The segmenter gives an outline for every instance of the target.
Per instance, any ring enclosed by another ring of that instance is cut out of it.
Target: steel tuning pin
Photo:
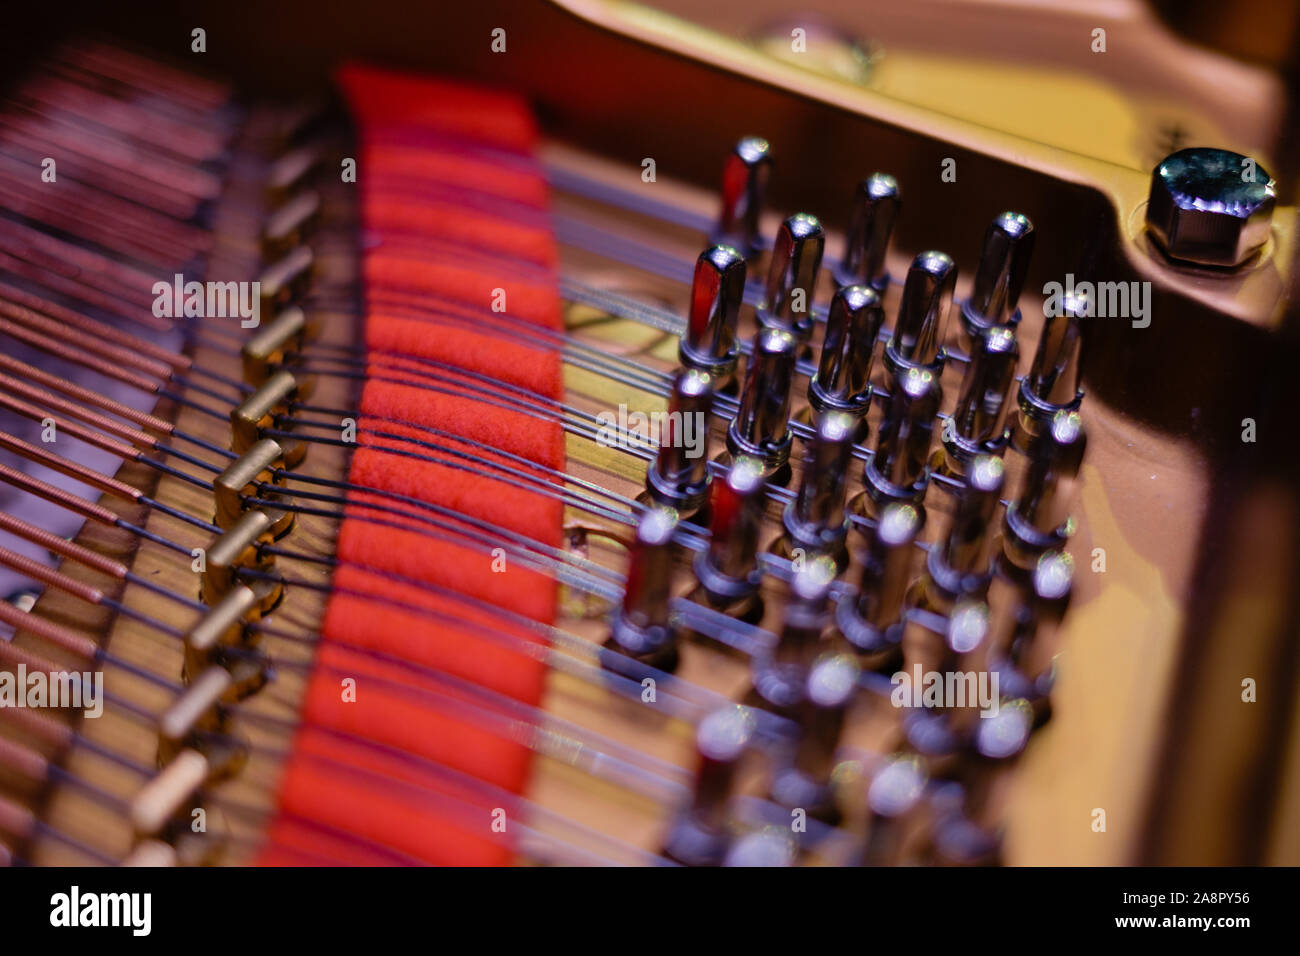
[[[661,429],[659,453],[647,468],[646,487],[649,496],[656,504],[675,509],[682,515],[689,515],[699,510],[705,500],[709,486],[708,453],[709,416],[714,394],[709,374],[693,369],[681,369],[674,378],[669,399],[665,426]]]
[[[761,248],[759,237],[759,221],[765,192],[772,166],[771,148],[767,140],[754,136],[746,136],[739,141],[728,156],[724,166],[721,189],[721,208],[717,224],[710,238],[712,243],[729,245],[737,249],[747,258],[752,258]]]
[[[959,747],[968,743],[977,724],[995,713],[1000,704],[1002,689],[989,673],[987,663],[990,640],[991,616],[987,603],[979,598],[967,595],[958,599],[947,612],[948,620],[941,664],[935,669],[942,673],[972,673],[976,675],[976,685],[958,698],[947,702],[943,715]]]
[[[1026,451],[1030,442],[1044,430],[1058,412],[1077,410],[1082,400],[1082,348],[1081,323],[1090,315],[1091,305],[1086,297],[1072,290],[1063,298],[1060,308],[1046,314],[1043,328],[1029,373],[1021,381],[1019,391],[1019,414],[1014,431],[1013,446],[1020,451]]]
[[[1038,560],[1029,579],[1027,602],[1029,625],[1019,631],[1006,649],[1007,658],[1024,683],[1014,688],[1016,695],[1027,699],[1044,709],[1055,678],[1055,653],[1058,648],[1056,636],[1072,596],[1075,567],[1072,557],[1065,551],[1046,551]]]
[[[818,219],[810,214],[799,213],[785,219],[778,231],[771,256],[769,272],[763,303],[757,311],[758,320],[766,327],[782,329],[791,333],[804,345],[811,339],[814,323],[812,308],[816,282],[824,250],[825,233]]]
[[[995,536],[994,515],[1000,501],[1004,484],[1004,468],[1001,458],[985,454],[973,459],[959,491],[950,522],[939,544],[930,551],[927,561],[926,591],[928,602],[939,611],[947,612],[960,597],[981,594],[987,586],[991,573],[993,557],[991,544]]]
[[[641,516],[630,552],[623,602],[615,617],[606,647],[653,667],[670,673],[678,663],[678,634],[670,608],[674,551],[673,538],[678,526],[676,513],[670,509],[651,507]]]
[[[802,808],[812,817],[830,825],[837,825],[841,817],[832,783],[838,749],[849,709],[857,694],[859,667],[852,655],[827,653],[819,656],[809,669],[804,698],[797,710],[798,736],[791,761],[773,773],[771,792],[773,801],[789,809]]]
[[[745,706],[733,704],[724,706],[707,714],[698,726],[695,741],[698,761],[694,788],[689,806],[678,814],[669,831],[663,851],[669,858],[686,865],[713,866],[723,863],[730,841],[728,804],[734,788],[737,771],[754,737],[757,723],[754,713]]]
[[[953,475],[964,474],[970,462],[979,454],[1001,454],[1008,439],[1007,421],[1019,352],[1014,331],[1007,327],[994,327],[977,332],[952,416],[946,421],[941,432],[944,470]]]
[[[1074,411],[1060,411],[1055,414],[1046,430],[1031,443],[1019,488],[1015,489],[1004,519],[1004,552],[1011,564],[1025,571],[1031,570],[1045,551],[1062,549],[1075,528],[1072,512],[1078,489],[1078,476],[1086,446],[1086,434],[1079,414]]]
[[[886,759],[876,768],[867,792],[868,829],[861,863],[866,866],[892,866],[903,862],[908,825],[922,802],[929,781],[921,759],[913,754],[897,754]]]
[[[938,412],[942,394],[938,372],[924,367],[909,367],[902,370],[889,397],[873,455],[865,467],[864,478],[867,499],[877,513],[890,500],[920,505],[929,482],[929,462],[934,420]]]
[[[694,271],[686,328],[680,340],[679,355],[682,366],[709,374],[717,391],[734,379],[738,353],[736,338],[740,307],[743,300],[746,277],[746,264],[740,252],[727,245],[716,245],[700,253]]]
[[[874,527],[868,531],[857,592],[842,596],[837,605],[836,622],[841,634],[855,648],[864,667],[877,672],[893,672],[899,660],[899,647],[902,635],[904,607],[916,558],[915,542],[923,524],[922,513],[910,504],[890,503],[884,507]]]
[[[967,346],[971,348],[981,332],[989,328],[1008,327],[1014,331],[1020,320],[1018,302],[1024,286],[1035,239],[1034,227],[1025,215],[1014,212],[1002,212],[988,227],[973,284],[972,296],[962,305],[961,324]]]
[[[893,228],[901,207],[901,195],[897,181],[892,176],[878,172],[859,183],[854,195],[843,258],[833,271],[833,278],[840,287],[861,284],[870,286],[883,296],[890,278],[884,267]]]
[[[875,347],[884,319],[880,295],[871,287],[864,285],[850,285],[838,289],[828,311],[825,334],[818,367],[809,384],[808,399],[815,412],[841,411],[849,413],[864,421],[871,402],[870,377]],[[858,439],[866,437],[859,431]]]
[[[942,252],[928,251],[920,254],[913,260],[905,280],[896,326],[885,350],[885,365],[896,383],[907,369],[922,368],[938,374],[942,369],[944,359],[942,347],[957,276],[957,267],[951,258]]]
[[[821,556],[808,558],[794,574],[780,632],[775,647],[755,655],[753,662],[753,686],[756,703],[792,719],[804,699],[811,665],[823,648],[822,637],[830,623],[828,606],[831,584],[837,574],[833,559]]]
[[[795,498],[786,507],[783,514],[784,533],[778,548],[788,555],[796,548],[807,554],[824,554],[830,556],[841,571],[848,565],[846,542],[850,522],[845,506],[849,463],[858,420],[854,415],[832,411],[818,414],[814,421],[814,436],[806,445],[800,484]]]
[[[728,850],[723,866],[729,867],[758,868],[776,868],[793,866],[798,859],[799,847],[789,827],[769,826],[746,834],[736,839]]]
[[[952,774],[953,779],[946,779],[933,786],[931,801],[933,820],[929,843],[928,861],[944,865],[973,866],[998,865],[1002,838],[1001,828],[985,822],[993,788],[993,762],[981,756],[964,761]],[[978,721],[977,734],[987,734],[986,727],[995,727],[1008,737],[1014,737],[1015,730],[1008,725],[1015,722],[1016,701],[1006,701],[993,717]]]
[[[788,483],[790,472],[788,461],[792,443],[789,421],[792,388],[796,367],[797,339],[787,331],[762,327],[756,335],[740,397],[737,415],[728,428],[726,439],[727,449],[733,457],[751,456],[763,461],[765,477],[779,484]]]
[[[998,671],[1004,696],[1025,699],[1033,705],[1040,720],[1045,717],[1049,706],[1048,696],[1055,679],[1056,636],[1072,597],[1075,568],[1072,557],[1065,551],[1050,550],[1043,553],[1032,568],[1022,574],[1014,567],[1009,570],[1016,579],[998,578],[998,583],[1014,594],[1014,602],[1003,602],[999,609],[989,650],[989,667]]]
[[[757,560],[758,546],[765,505],[764,465],[754,457],[742,456],[733,461],[726,477],[713,482],[710,495],[710,540],[708,548],[696,555],[694,570],[704,596],[716,608],[728,610],[745,620],[761,617],[762,605],[759,595],[760,574]]]

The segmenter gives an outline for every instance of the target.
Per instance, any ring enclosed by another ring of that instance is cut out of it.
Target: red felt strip
[[[554,417],[519,410],[520,400],[544,409],[563,396],[559,351],[533,340],[511,340],[511,320],[560,330],[555,244],[545,220],[546,182],[532,155],[536,129],[528,109],[513,96],[351,65],[338,76],[358,125],[366,308],[365,343],[374,356],[361,397],[358,435],[348,480],[366,490],[352,493],[336,546],[338,563],[300,725],[279,789],[279,808],[259,861],[267,865],[431,863],[498,866],[511,858],[508,798],[527,786],[531,752],[510,729],[510,701],[537,707],[545,681],[544,631],[525,622],[554,622],[556,581],[511,555],[500,568],[505,538],[497,528],[545,546],[559,546],[562,506],[555,497],[504,479],[502,468],[521,469],[515,455],[554,471],[564,468],[564,435]],[[355,682],[355,700],[344,690],[345,677]],[[466,321],[476,314],[509,321]],[[492,822],[507,812],[504,834]],[[464,371],[505,383],[494,386]]]

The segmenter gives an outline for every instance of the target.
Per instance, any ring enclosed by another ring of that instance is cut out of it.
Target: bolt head
[[[1246,261],[1267,241],[1275,199],[1275,183],[1271,176],[1250,158],[1234,152],[1213,148],[1188,148],[1169,155],[1153,171],[1146,217],[1149,234],[1171,259],[1216,267],[1237,267]]]

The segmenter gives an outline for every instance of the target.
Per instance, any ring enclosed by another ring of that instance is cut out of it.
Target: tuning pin
[[[660,505],[676,509],[680,514],[691,515],[704,503],[709,484],[707,447],[709,427],[708,421],[713,401],[713,391],[709,375],[694,369],[681,369],[675,377],[669,399],[665,426],[660,434],[660,448],[656,459],[647,467],[646,488],[651,498]]]
[[[762,868],[787,867],[795,865],[798,858],[798,845],[789,827],[768,827],[744,835],[734,841],[728,851],[723,865],[727,867]]]
[[[868,533],[857,594],[844,596],[838,603],[836,621],[841,633],[864,656],[863,663],[872,669],[893,671],[902,634],[902,615],[916,557],[914,545],[924,520],[918,509],[909,504],[891,503],[884,507],[876,524]]]
[[[1015,327],[1020,321],[1018,301],[1024,286],[1035,237],[1034,227],[1028,218],[1021,213],[1003,212],[988,227],[973,284],[972,296],[962,305],[961,324],[968,345],[972,344],[983,330],[998,327]]]
[[[951,474],[961,475],[975,455],[985,453],[999,453],[1005,445],[1007,434],[1006,425],[1019,352],[1014,331],[1006,326],[981,330],[977,333],[969,362],[966,367],[956,406],[941,435],[944,449],[944,467]]]
[[[886,257],[893,227],[901,208],[901,195],[897,181],[891,176],[878,172],[859,183],[855,192],[843,258],[834,271],[833,276],[837,284],[843,286],[866,284],[882,295],[890,282],[885,267]]]
[[[906,367],[930,367],[942,361],[941,348],[956,282],[957,268],[952,259],[941,251],[927,251],[915,257],[906,276],[896,324],[885,352],[886,367],[897,376]]]
[[[804,698],[810,667],[822,648],[822,636],[830,622],[828,603],[831,584],[837,572],[834,561],[826,556],[808,558],[794,576],[790,586],[790,596],[784,609],[784,619],[776,645],[769,651],[755,655],[753,663],[753,686],[756,698],[766,708],[791,717]]]
[[[773,775],[771,798],[786,808],[802,808],[812,817],[830,825],[837,825],[840,818],[832,782],[835,760],[849,707],[856,696],[860,669],[852,656],[845,654],[823,654],[813,664],[808,673],[804,699],[798,711],[799,734],[792,761]]]
[[[876,771],[867,790],[868,830],[862,862],[866,866],[891,866],[901,863],[908,823],[924,796],[928,780],[923,764],[918,756],[909,754],[889,757]]]
[[[669,672],[675,669],[678,659],[677,635],[670,608],[673,561],[673,537],[678,525],[676,513],[669,509],[651,507],[643,514],[638,524],[634,542],[630,550],[624,597],[621,609],[615,617],[607,647],[652,667]]]
[[[763,326],[783,329],[790,332],[805,345],[811,337],[814,323],[812,309],[816,281],[824,249],[825,233],[817,217],[804,213],[789,216],[781,225],[772,251],[769,273],[763,304],[756,313]]]
[[[946,612],[948,623],[940,658],[931,669],[940,673],[975,674],[977,681],[954,699],[947,701],[939,716],[952,740],[954,750],[970,739],[973,729],[981,720],[996,712],[1002,693],[998,680],[987,668],[990,647],[991,615],[988,603],[975,596],[967,595],[958,598]],[[943,734],[942,728],[929,728],[935,739]]]
[[[764,463],[765,476],[779,484],[789,480],[789,457],[792,441],[789,425],[791,394],[796,365],[797,339],[787,331],[762,327],[756,335],[736,416],[727,431],[727,448],[733,457],[746,455],[758,458]]]
[[[933,814],[930,841],[930,860],[941,865],[986,866],[998,864],[1003,830],[998,824],[987,825],[985,819],[996,804],[991,798],[1000,788],[995,786],[995,774],[988,760],[973,759],[964,761],[954,772],[955,779],[946,780],[934,786],[930,803]],[[997,732],[990,736],[1015,738],[1014,729],[1002,720],[1002,714],[1010,714],[1015,702],[1009,700],[996,716],[979,721],[976,736],[982,735],[988,725],[995,725]]]
[[[965,477],[949,526],[939,545],[931,549],[927,561],[927,593],[933,606],[945,613],[960,596],[982,593],[991,574],[991,543],[994,536],[993,515],[1000,501],[1004,483],[1004,467],[1001,459],[991,455],[980,455],[973,459]]]
[[[1034,567],[1028,582],[1026,625],[1016,632],[1004,651],[1009,662],[1023,679],[1024,685],[1011,688],[1018,696],[1037,701],[1044,707],[1054,679],[1054,655],[1057,649],[1056,636],[1072,596],[1075,566],[1072,558],[1067,552],[1054,550],[1043,553]]]
[[[729,156],[724,166],[721,191],[721,208],[717,225],[711,237],[711,242],[733,246],[747,258],[753,257],[761,248],[759,237],[759,220],[765,191],[772,165],[771,149],[768,141],[760,137],[748,136],[739,141]]]
[[[669,858],[686,865],[717,866],[723,861],[729,843],[728,820],[728,803],[733,791],[737,770],[755,734],[756,720],[752,711],[744,706],[732,704],[711,712],[701,721],[696,734],[698,764],[693,794],[689,807],[680,813],[670,829],[663,851]]]
[[[1021,451],[1047,426],[1057,412],[1077,410],[1082,399],[1081,321],[1090,315],[1090,301],[1072,289],[1063,299],[1060,308],[1045,316],[1044,326],[1030,370],[1021,382],[1019,392],[1019,414],[1015,430],[1014,447]]]
[[[986,718],[981,719],[976,723],[973,743],[975,750],[987,760],[1010,760],[1022,752],[1027,743],[1036,723],[1035,711],[1031,703],[1023,698],[1013,698],[1000,702],[997,712]]]
[[[708,548],[698,554],[694,562],[694,570],[705,596],[715,607],[737,609],[738,616],[747,617],[758,597],[760,577],[757,561],[758,542],[765,505],[763,470],[761,462],[751,457],[743,456],[734,460],[725,479],[712,482],[710,501],[710,539]]]
[[[940,865],[974,866],[998,866],[1001,846],[1001,831],[981,826],[958,813],[949,813],[935,820],[932,838],[933,852]]]
[[[986,601],[974,596],[968,595],[960,598],[953,606],[949,614],[945,640],[950,666],[943,669],[965,669],[960,666],[970,661],[982,662],[986,659],[983,652],[987,651],[990,628],[990,610]]]
[[[938,373],[927,368],[911,367],[902,369],[890,395],[873,454],[865,469],[865,485],[868,498],[877,510],[890,500],[920,504],[929,480],[929,459],[934,420],[942,397]]]
[[[723,245],[716,245],[702,252],[696,261],[686,328],[679,345],[679,355],[682,366],[710,374],[716,389],[727,383],[734,374],[737,362],[736,332],[746,279],[746,267],[744,259],[736,249]]]
[[[1004,522],[1005,553],[1015,567],[1030,570],[1045,551],[1062,549],[1075,526],[1071,513],[1077,493],[1078,474],[1086,446],[1086,435],[1079,413],[1072,411],[1061,411],[1056,413],[1047,429],[1029,445],[1022,481],[1006,511]]]
[[[1033,566],[1022,574],[1018,568],[1010,568],[1011,574],[997,579],[1003,598],[991,650],[991,657],[1013,665],[1020,674],[1027,675],[1023,684],[1011,686],[1014,677],[1004,681],[1011,696],[1033,697],[1038,692],[1045,693],[1048,688],[1035,685],[1051,666],[1051,635],[1059,626],[1071,599],[1075,569],[1073,559],[1066,551],[1050,550],[1044,552]]]
[[[869,409],[871,399],[870,378],[875,344],[884,320],[880,295],[871,287],[863,285],[850,285],[838,289],[828,311],[825,335],[818,368],[809,385],[808,398],[814,410],[820,412],[835,410],[848,412],[862,418]]]
[[[942,370],[943,357],[941,348],[957,276],[957,267],[951,258],[942,252],[930,251],[921,253],[912,262],[905,281],[896,326],[885,351],[885,366],[896,381],[907,368],[925,368],[937,373]]]
[[[784,532],[782,547],[802,549],[806,553],[819,553],[831,556],[842,570],[847,564],[847,550],[845,546],[849,523],[845,505],[848,471],[858,419],[847,413],[833,411],[819,414],[814,422],[815,432],[811,441],[806,443],[800,486],[794,500],[787,505],[783,516]]]

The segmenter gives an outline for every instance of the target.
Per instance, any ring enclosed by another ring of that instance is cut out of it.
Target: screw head
[[[1219,267],[1236,267],[1247,261],[1267,240],[1275,201],[1275,183],[1271,176],[1250,158],[1231,151],[1214,148],[1186,148],[1170,155],[1154,168],[1145,220],[1151,236],[1171,259]]]

